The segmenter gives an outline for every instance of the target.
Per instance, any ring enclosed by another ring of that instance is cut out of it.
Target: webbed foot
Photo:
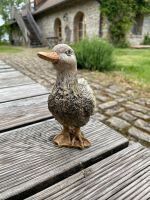
[[[80,128],[74,128],[76,129],[72,132],[68,127],[64,127],[63,131],[58,135],[54,137],[53,142],[60,147],[61,147],[78,148],[83,149],[91,146],[91,142],[87,139],[86,139],[82,133],[81,134]]]
[[[80,128],[75,128],[75,134],[72,140],[72,147],[78,148],[82,149],[87,148],[91,146],[91,142],[86,138],[85,138],[83,134],[81,133]]]
[[[71,140],[69,132],[69,128],[65,127],[64,127],[63,131],[58,135],[55,136],[53,140],[54,143],[60,147],[70,147],[71,145]]]

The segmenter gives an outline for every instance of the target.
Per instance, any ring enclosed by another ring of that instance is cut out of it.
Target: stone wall
[[[86,34],[88,37],[92,37],[94,35],[99,35],[99,31],[100,13],[99,4],[97,1],[89,0],[85,1],[79,0],[81,1],[76,2],[70,6],[60,7],[55,10],[51,10],[44,15],[42,16],[38,16],[37,20],[36,20],[38,24],[43,32],[43,35],[45,40],[45,44],[47,44],[46,37],[53,36],[55,35],[54,30],[54,23],[56,18],[60,18],[62,25],[62,34],[63,42],[65,42],[66,36],[65,31],[65,27],[68,25],[71,30],[71,42],[75,41],[74,40],[74,19],[76,14],[80,11],[84,13],[86,21]],[[144,18],[142,30],[142,34],[140,35],[136,35],[132,34],[132,30],[127,36],[130,44],[133,45],[141,44],[143,41],[144,37],[148,32],[150,35],[150,15],[145,15]],[[103,37],[107,39],[108,31],[108,23],[107,19],[104,27],[103,25],[103,31],[102,29]],[[68,19],[67,23],[63,18],[65,14],[66,15],[67,14]]]
[[[68,25],[71,31],[71,42],[75,41],[74,40],[74,19],[77,13],[79,12],[83,12],[85,16],[86,30],[86,35],[90,37],[91,37],[94,35],[98,35],[99,33],[99,24],[100,16],[99,3],[96,1],[91,0],[81,1],[81,0],[74,4],[67,6],[60,7],[54,10],[50,9],[49,12],[46,12],[45,15],[38,16],[38,17],[36,20],[41,30],[42,30],[44,39],[46,44],[46,40],[45,38],[55,36],[54,27],[54,23],[56,18],[60,18],[62,25],[62,38],[64,42],[66,38],[65,30],[65,27]],[[69,21],[64,20],[64,16],[66,16],[67,14],[68,20]]]
[[[127,36],[129,37],[127,38],[130,44],[134,46],[135,45],[137,45],[142,44],[144,37],[143,35],[135,35],[131,33]]]

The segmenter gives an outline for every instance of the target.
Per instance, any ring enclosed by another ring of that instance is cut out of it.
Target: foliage
[[[7,41],[5,40],[4,40],[2,41],[0,41],[0,46],[7,46],[11,44]]]
[[[135,0],[136,2],[136,12],[137,14],[141,14],[150,13],[150,0]]]
[[[148,34],[147,33],[144,37],[143,44],[146,45],[150,45],[150,35]]]
[[[116,67],[115,70],[119,71],[120,72],[130,78],[138,80],[138,82],[146,84],[150,86],[150,69],[149,65],[150,61],[150,49],[130,49],[128,48],[124,49],[120,49],[116,48],[114,52],[115,63]]]
[[[100,8],[103,15],[106,16],[109,22],[109,38],[112,43],[116,46],[121,47],[126,47],[127,45],[127,43],[126,36],[132,25],[134,21],[134,17],[138,14],[141,14],[150,12],[150,1],[148,0],[108,0],[106,1],[100,0],[101,7]]]
[[[4,30],[3,26],[0,26],[0,41],[1,41],[4,34],[5,34],[5,30]]]
[[[0,0],[0,16],[2,16],[2,18],[4,21],[4,26],[3,24],[0,28],[0,41],[2,37],[5,33],[6,33],[10,35],[9,32],[10,34],[10,26],[9,21],[11,14],[11,10],[13,6],[18,8],[22,5],[24,4],[22,3],[27,3],[28,0]]]
[[[130,28],[133,21],[135,15],[134,14],[133,9],[135,9],[136,3],[135,5],[135,0],[109,0],[105,1],[102,1],[101,4],[101,12],[102,12],[104,16],[106,16],[110,24],[109,25],[109,34],[110,40],[115,46],[119,46],[123,47],[127,46],[126,37],[126,35]]]
[[[107,42],[97,37],[95,37],[91,39],[86,38],[73,45],[73,50],[74,48],[77,57],[78,65],[79,68],[83,68],[92,70],[96,70],[103,71],[112,69],[113,65],[113,47]]]
[[[20,7],[22,4],[27,2],[27,0],[0,0],[0,14],[5,22],[7,23],[10,17],[12,7],[14,6],[15,7]]]
[[[0,41],[2,41],[3,36],[7,33],[9,33],[10,28],[9,24],[6,23],[0,26]]]

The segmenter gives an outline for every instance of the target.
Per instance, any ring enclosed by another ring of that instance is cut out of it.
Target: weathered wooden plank
[[[137,144],[134,144],[115,154],[87,168],[74,175],[69,177],[50,187],[26,199],[38,200],[47,199],[51,200],[58,199],[56,200],[68,199],[75,200],[80,199],[85,200],[90,199],[95,200],[99,199],[104,200],[108,199],[113,200],[120,199],[118,200],[129,199],[135,200],[148,199],[150,196],[150,153],[149,149],[147,149]]]
[[[0,79],[3,80],[13,78],[15,78],[19,76],[25,76],[23,74],[18,71],[12,71],[14,72],[7,73],[3,72],[5,73],[0,74]],[[9,68],[12,69],[14,68]]]
[[[0,185],[1,183],[0,192],[1,194],[0,199],[23,199],[29,196],[34,193],[39,191],[39,188],[42,189],[53,184],[78,171],[91,164],[96,162],[118,150],[123,148],[128,145],[128,140],[105,125],[99,122],[92,118],[91,120],[82,130],[91,141],[92,145],[91,147],[82,151],[76,149],[58,148],[52,143],[52,139],[57,133],[61,131],[60,125],[54,120],[49,120],[32,125],[12,131],[7,132],[0,134]]]
[[[150,194],[149,189],[148,189],[146,194],[142,197],[141,198],[140,200],[149,200],[150,198]]]
[[[8,65],[4,63],[0,63],[0,69],[11,69],[11,66]]]
[[[10,71],[12,72],[8,72],[0,73],[0,88],[3,88],[15,86],[29,84],[30,84],[35,82],[28,77],[17,71]]]
[[[26,85],[13,87],[9,88],[4,88],[0,89],[0,103],[6,102],[10,101],[24,98],[31,97],[39,95],[48,94],[48,93],[47,89],[42,86],[39,84],[29,84],[31,85]]]
[[[5,68],[7,69],[3,68],[0,68],[0,73],[8,72],[17,71],[13,68]]]
[[[5,63],[1,60],[0,59],[0,64],[4,64]]]
[[[1,104],[0,105],[0,132],[8,130],[10,128],[11,128],[25,124],[37,121],[38,120],[44,119],[52,116],[49,111],[48,108],[47,103],[48,95],[41,95],[43,96],[38,96],[29,98],[8,102]]]
[[[4,62],[0,60],[0,73],[5,72],[15,71],[15,69],[5,63]]]
[[[130,200],[134,198],[137,198],[138,194],[139,194],[143,191],[143,187],[141,186],[147,187],[147,178],[149,178],[149,171],[147,168],[143,170],[137,174],[134,178],[135,178],[137,179],[133,179],[135,180],[127,186],[123,188],[119,192],[114,195],[113,195],[112,199],[116,199],[119,198],[121,200],[126,199],[130,199]],[[131,181],[130,178],[128,181],[132,182]]]
[[[14,72],[7,73],[3,72],[5,73],[0,74],[0,78],[6,80],[4,79],[19,77],[17,76],[24,75],[18,71],[12,71]],[[9,69],[14,69],[12,68],[11,68]],[[0,68],[0,70],[1,70],[1,69]]]

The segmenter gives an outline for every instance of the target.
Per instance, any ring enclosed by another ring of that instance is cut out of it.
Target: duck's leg
[[[58,135],[54,137],[53,142],[60,147],[64,147],[63,146],[67,147],[71,147],[71,140],[69,132],[69,127],[64,126],[62,132]]]
[[[75,133],[73,134],[75,134],[72,140],[72,147],[79,148],[83,149],[91,146],[91,142],[87,139],[86,139],[82,133],[81,134],[80,128],[75,128]]]

